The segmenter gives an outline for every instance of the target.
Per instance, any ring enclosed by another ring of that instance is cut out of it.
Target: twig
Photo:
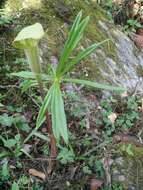
[[[4,89],[13,88],[19,88],[19,86],[15,85],[7,85],[3,86],[5,85],[0,85],[0,89]]]

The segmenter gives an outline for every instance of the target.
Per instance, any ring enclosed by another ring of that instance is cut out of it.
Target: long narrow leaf
[[[53,90],[51,102],[51,108],[52,122],[52,127],[53,133],[57,141],[58,143],[60,139],[60,133],[59,128],[57,122],[56,107],[57,106],[56,103],[56,85],[54,85]]]
[[[64,105],[62,97],[62,94],[60,88],[59,83],[55,83],[55,87],[54,92],[52,98],[51,108],[52,118],[52,126],[54,135],[58,141],[61,135],[64,140],[66,144],[67,142],[68,144],[68,136],[67,125],[65,113],[64,109]]]
[[[64,71],[64,73],[62,73],[62,75],[66,73],[67,72],[68,72],[72,69],[74,65],[78,63],[83,59],[87,57],[98,48],[103,44],[108,41],[110,40],[107,40],[109,39],[105,40],[99,43],[96,43],[90,46],[77,55],[66,67]]]
[[[11,73],[12,76],[14,76],[26,79],[36,79],[34,73],[29,71],[22,71],[15,73]],[[53,79],[53,77],[51,76],[45,75],[47,74],[42,74],[41,76],[43,80],[52,81]]]
[[[83,19],[81,23],[79,23],[79,24],[75,29],[75,31],[71,33],[73,35],[70,37],[70,41],[67,45],[65,49],[64,47],[64,51],[60,59],[59,64],[57,68],[57,72],[56,70],[57,76],[61,74],[61,73],[65,68],[65,64],[68,60],[70,56],[70,55],[77,45],[81,39],[86,26],[88,24],[89,18],[90,17],[86,17],[84,20]]]
[[[102,84],[86,80],[74,79],[63,79],[63,81],[74,83],[85,85],[96,88],[100,89],[109,90],[116,91],[120,91],[121,92],[126,91],[126,88],[120,87],[116,87],[109,85]]]
[[[59,71],[62,67],[63,66],[62,63],[64,62],[66,53],[69,46],[70,43],[71,45],[71,41],[74,34],[77,29],[81,19],[82,15],[82,11],[80,11],[77,16],[74,22],[70,31],[69,36],[65,44],[64,49],[61,56],[60,61],[58,65],[57,71]]]
[[[43,122],[45,117],[45,113],[50,103],[53,90],[53,87],[55,86],[52,85],[47,94],[43,102],[38,115],[36,125],[36,129],[38,129],[41,125]]]
[[[65,50],[69,44],[72,39],[73,33],[76,31],[81,20],[82,15],[82,11],[80,11],[75,19],[75,20],[69,33],[69,36],[65,44],[64,50]],[[63,55],[64,53],[64,52],[63,50]]]

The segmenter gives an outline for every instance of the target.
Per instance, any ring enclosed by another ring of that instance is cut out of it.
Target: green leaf
[[[15,139],[18,143],[19,142],[21,138],[20,134],[16,134],[18,135],[15,135]]]
[[[77,45],[81,39],[86,26],[89,20],[89,17],[87,17],[83,20],[80,22],[82,14],[82,12],[80,12],[77,16],[74,23],[69,35],[69,37],[65,45],[62,55],[61,55],[59,63],[57,68],[56,73],[57,76],[61,76],[61,74],[65,68],[65,64],[68,60],[70,56],[70,55]]]
[[[8,114],[2,114],[4,115],[0,115],[0,123],[2,126],[6,126],[11,127],[13,123],[13,117],[11,116],[6,115]]]
[[[15,47],[23,49],[28,48],[28,45],[37,45],[38,41],[44,36],[44,31],[42,25],[39,23],[35,23],[35,24],[28,26],[21,30],[15,39],[13,43],[13,44]]]
[[[33,72],[27,71],[22,71],[15,73],[11,73],[12,76],[14,76],[26,79],[36,79],[35,74]],[[52,81],[53,79],[53,77],[51,76],[46,75],[48,74],[40,74],[40,77],[42,77],[42,80],[48,81]]]
[[[55,138],[59,141],[60,137],[61,136],[62,136],[66,144],[67,143],[68,145],[68,136],[67,125],[65,113],[63,99],[62,100],[62,95],[59,84],[57,81],[54,85],[54,89],[51,102],[51,106],[52,120],[52,127]]]
[[[20,130],[27,132],[31,131],[30,130],[30,126],[29,126],[27,121],[25,117],[20,115],[17,115],[14,119],[14,123],[16,127]]]
[[[4,158],[9,155],[9,152],[4,151],[0,153],[0,159],[3,158]]]
[[[103,44],[104,44],[104,43],[109,41],[109,39],[105,40],[99,43],[96,43],[90,46],[76,56],[66,67],[64,71],[65,72],[61,74],[63,74],[71,70],[74,65],[78,63],[83,59],[87,57],[98,48]]]
[[[1,102],[0,104],[0,108],[4,107],[4,106]]]
[[[37,119],[36,125],[36,129],[37,129],[41,126],[45,119],[45,113],[50,103],[53,90],[54,86],[52,85],[47,94],[46,97],[45,97],[39,112]]]
[[[44,135],[41,133],[36,131],[35,133],[34,131],[34,135],[37,137],[38,137],[43,140],[47,142],[50,142],[50,140],[48,136]]]
[[[129,155],[133,156],[134,154],[132,148],[132,144],[128,144],[127,149],[126,147],[126,151],[128,154]]]
[[[26,150],[22,148],[21,150],[20,148],[20,152],[24,153],[24,154],[32,160],[33,158]]]
[[[57,157],[57,158],[62,164],[73,163],[75,158],[75,156],[73,152],[74,151],[69,150],[65,147],[66,148],[62,148]]]
[[[2,166],[2,173],[1,173],[4,178],[9,177],[9,170],[8,165],[8,161],[5,161],[3,165]]]
[[[40,127],[45,120],[45,113],[49,106],[51,99],[53,88],[53,87],[52,85],[48,92],[44,99],[44,100],[41,107],[40,106],[40,110],[37,118],[36,124],[36,128],[33,130],[32,131],[24,141],[25,144],[36,132]]]
[[[14,183],[13,181],[12,188],[11,190],[19,190],[19,186],[18,185],[15,181]]]
[[[115,87],[108,85],[106,85],[90,81],[86,80],[74,79],[63,79],[63,81],[70,82],[71,83],[75,83],[85,85],[96,88],[100,89],[109,90],[122,92],[126,91],[126,88],[120,87]]]
[[[22,71],[15,73],[11,73],[12,76],[14,76],[27,79],[35,79],[35,76],[33,72],[27,71]]]
[[[8,148],[11,148],[15,146],[17,142],[15,139],[9,139],[4,142],[4,146]]]
[[[58,64],[57,73],[59,69],[60,71],[60,67],[61,68],[64,61],[63,61],[65,58],[67,51],[67,50],[69,46],[70,43],[71,45],[71,41],[73,36],[75,32],[78,28],[78,26],[80,22],[82,15],[82,11],[80,11],[77,16],[75,20],[69,33],[69,36],[65,44],[63,52],[61,56],[59,66]]]
[[[20,88],[22,93],[26,92],[29,88],[33,87],[37,87],[38,84],[36,80],[32,80],[28,79],[23,81],[20,83]]]

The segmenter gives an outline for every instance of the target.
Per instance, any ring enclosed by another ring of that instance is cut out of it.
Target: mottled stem
[[[42,73],[41,70],[39,56],[40,58],[38,48],[37,46],[32,46],[34,47],[30,47],[27,49],[25,49],[25,53],[31,68],[31,69],[35,75],[37,81],[39,86],[40,94],[43,101],[44,99],[44,91],[42,79],[41,74]],[[53,158],[57,156],[56,144],[56,140],[52,132],[52,129],[50,116],[48,110],[47,110],[45,114],[46,116],[47,127],[50,138],[51,146],[51,157]]]

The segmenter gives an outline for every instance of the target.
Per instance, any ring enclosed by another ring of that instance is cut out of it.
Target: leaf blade
[[[56,73],[57,76],[61,75],[62,72],[65,68],[66,67],[65,64],[68,60],[70,56],[70,55],[72,52],[74,50],[81,39],[86,26],[88,24],[89,20],[89,16],[88,16],[79,23],[78,21],[76,28],[75,26],[74,31],[70,32],[69,39],[71,40],[67,40],[66,45],[64,48],[64,50],[60,58],[60,60],[57,68]]]
[[[109,41],[108,39],[101,42],[97,43],[96,43],[90,46],[77,55],[67,66],[64,71],[65,72],[61,74],[65,74],[65,73],[70,71],[74,65],[81,61],[81,60],[85,58],[91,54],[93,52],[99,47],[106,42]]]
[[[11,73],[12,76],[14,76],[26,79],[36,79],[35,74],[33,72],[27,71],[19,71],[21,72]],[[51,76],[45,75],[47,74],[44,74],[40,75],[42,78],[42,80],[51,81],[53,81],[53,77]]]
[[[51,104],[52,121],[52,126],[54,135],[58,141],[61,135],[64,140],[67,145],[68,143],[68,136],[67,125],[65,113],[63,100],[62,98],[62,94],[60,88],[59,83],[55,83],[55,90],[53,96],[53,100]]]
[[[53,85],[52,85],[49,90],[43,101],[42,105],[39,112],[36,123],[36,129],[37,129],[41,126],[45,119],[43,118],[45,118],[45,114],[46,110],[48,107],[50,103],[53,89]]]
[[[74,79],[63,79],[63,81],[68,82],[70,82],[80,84],[85,85],[96,88],[106,90],[118,91],[122,92],[128,90],[126,88],[122,87],[116,87],[109,85],[101,84],[99,83],[86,80]]]

